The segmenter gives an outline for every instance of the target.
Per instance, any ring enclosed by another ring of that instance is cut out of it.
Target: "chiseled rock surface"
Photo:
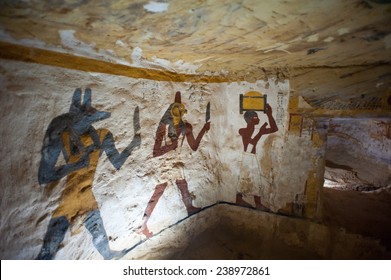
[[[142,0],[132,3],[120,0],[103,2],[89,1],[31,1],[2,1],[0,12],[0,41],[7,42],[106,61],[122,65],[130,65],[152,69],[162,69],[178,73],[207,74],[225,78],[231,81],[248,81],[267,80],[271,74],[292,80],[291,88],[299,95],[308,95],[316,100],[333,96],[345,100],[365,94],[369,98],[389,95],[390,79],[388,79],[391,45],[390,2],[381,4],[377,1],[317,1],[309,0],[271,1],[252,1],[212,0],[191,2],[176,0],[165,1],[166,7],[157,9],[151,8],[149,0]]]
[[[121,0],[104,2],[88,1],[60,1],[46,2],[31,0],[29,1],[3,1],[0,14],[3,40],[19,41],[23,44],[39,46],[112,61],[136,64],[147,68],[154,67],[164,67],[178,71],[226,73],[240,79],[250,76],[257,79],[264,69],[279,67],[283,68],[317,66],[343,66],[373,64],[384,60],[390,53],[390,4],[380,4],[375,1],[323,1],[297,0],[285,2],[281,1],[215,1],[211,0],[190,2],[177,0],[167,1],[164,8],[152,9],[150,1],[146,0],[129,3]]]
[[[342,188],[354,190],[371,190],[379,188],[391,186],[391,151],[389,148],[391,145],[391,123],[389,119],[370,119],[337,119],[330,122],[327,139],[326,166],[326,171],[325,178],[329,180],[331,185],[342,185]]]

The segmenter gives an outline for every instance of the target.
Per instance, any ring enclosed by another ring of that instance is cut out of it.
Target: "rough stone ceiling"
[[[318,90],[320,94],[338,94],[344,87],[349,94],[383,94],[390,91],[391,30],[391,1],[352,0],[348,1],[332,0],[325,1],[305,0],[268,1],[250,0],[239,1],[229,0],[206,0],[190,1],[176,0],[156,1],[142,0],[136,1],[60,0],[50,1],[28,0],[10,1],[0,1],[0,41],[69,53],[127,65],[164,69],[170,71],[197,74],[209,73],[227,77],[232,80],[259,78],[270,73],[297,78],[292,89],[310,94]],[[337,88],[329,79],[337,79]]]

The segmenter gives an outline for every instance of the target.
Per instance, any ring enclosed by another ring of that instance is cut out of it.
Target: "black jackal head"
[[[81,89],[77,88],[73,95],[72,101],[69,112],[69,116],[71,117],[72,121],[71,125],[73,130],[79,135],[80,135],[87,131],[93,123],[110,117],[111,113],[103,111],[98,110],[91,105],[91,89],[87,88],[84,93],[83,100],[82,102],[81,97]]]

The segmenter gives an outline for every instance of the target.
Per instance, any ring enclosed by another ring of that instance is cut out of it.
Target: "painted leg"
[[[200,211],[201,209],[202,208],[194,207],[192,203],[193,201],[193,199],[190,193],[189,193],[187,181],[184,179],[180,179],[182,180],[176,180],[176,183],[181,192],[182,198],[183,201],[186,207],[189,216],[190,215]]]
[[[243,199],[243,195],[241,193],[237,193],[236,196],[236,204],[239,205],[247,207],[252,207],[252,205],[248,203]]]
[[[270,210],[266,207],[262,205],[260,196],[254,196],[254,200],[256,207],[256,209],[259,209],[266,212],[270,212]]]
[[[119,251],[115,251],[111,250],[109,246],[109,242],[103,223],[99,210],[95,210],[88,213],[88,214],[84,222],[85,226],[91,234],[93,238],[93,243],[95,247],[99,252],[106,260],[115,258],[117,259],[123,257],[127,250]]]
[[[53,218],[50,220],[46,234],[44,238],[44,242],[39,254],[36,258],[38,260],[52,260],[57,251],[59,246],[63,240],[66,232],[69,227],[69,223],[67,219],[63,216],[55,218]]]
[[[166,183],[160,184],[155,187],[155,190],[150,200],[149,201],[143,216],[143,223],[141,227],[140,232],[144,234],[146,237],[150,238],[153,234],[154,233],[150,232],[147,226],[147,223],[157,203],[164,192],[167,186],[167,181]]]

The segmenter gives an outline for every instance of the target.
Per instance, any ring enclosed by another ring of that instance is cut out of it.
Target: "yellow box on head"
[[[267,95],[265,95],[259,92],[255,91],[250,91],[243,95],[240,95],[240,100],[241,104],[240,105],[241,109],[241,113],[244,111],[251,111],[249,110],[256,111],[261,111],[266,112],[266,106],[267,102],[266,99]]]

